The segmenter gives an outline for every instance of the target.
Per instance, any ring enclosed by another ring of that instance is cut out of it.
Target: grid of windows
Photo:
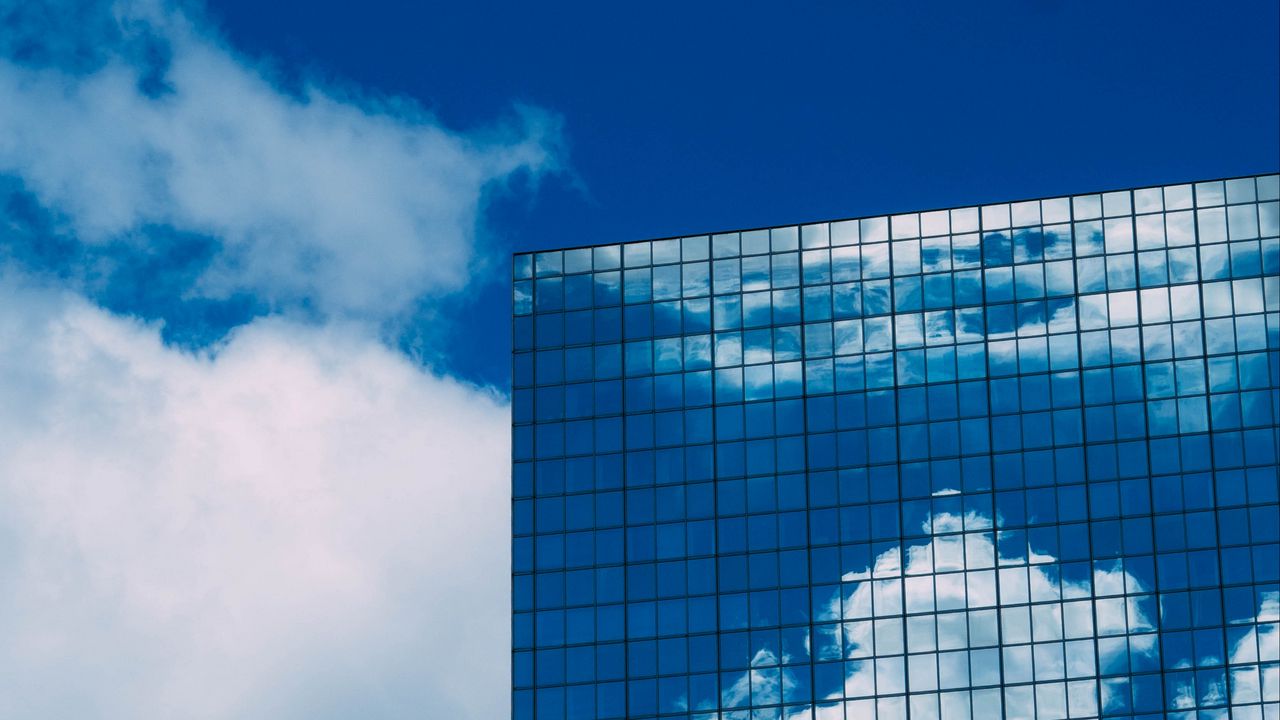
[[[514,257],[513,468],[513,714],[516,720],[643,718],[766,720],[1160,717],[1181,718],[1280,718],[1280,478],[1280,176],[1269,176],[520,255]]]

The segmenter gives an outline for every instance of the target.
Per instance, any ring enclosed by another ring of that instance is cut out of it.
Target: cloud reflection
[[[841,585],[815,601],[814,633],[804,648],[815,663],[813,697],[806,697],[809,658],[776,654],[767,647],[756,648],[750,669],[722,676],[721,707],[742,708],[794,703],[787,707],[723,711],[722,720],[821,720],[910,717],[955,720],[989,717],[1086,717],[1130,711],[1134,689],[1129,688],[1130,673],[1156,672],[1161,666],[1157,600],[1149,580],[1127,569],[1122,560],[1097,561],[1085,572],[1029,545],[1019,554],[998,547],[992,529],[991,519],[982,513],[930,513],[922,528],[932,535],[885,548],[861,567],[844,572]],[[1164,701],[1172,709],[1255,702],[1276,692],[1262,687],[1272,675],[1251,666],[1230,668],[1230,692],[1224,668],[1189,673],[1190,683],[1173,674]],[[1275,659],[1280,593],[1265,592],[1255,621],[1229,645],[1232,666]],[[1206,658],[1166,656],[1164,668],[1204,667]]]

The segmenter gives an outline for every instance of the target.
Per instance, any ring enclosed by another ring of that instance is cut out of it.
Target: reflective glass
[[[1280,710],[1280,177],[1272,175],[519,255],[513,261],[512,619],[514,719],[677,718],[684,720],[802,720],[1038,718],[1278,718]]]

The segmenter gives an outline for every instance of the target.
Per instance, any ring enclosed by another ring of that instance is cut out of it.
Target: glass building
[[[514,259],[513,458],[513,718],[520,720],[671,717],[689,720],[1084,718],[1088,717],[1280,719],[1280,517],[1277,504],[1280,397],[1280,177],[1264,176],[516,255]]]

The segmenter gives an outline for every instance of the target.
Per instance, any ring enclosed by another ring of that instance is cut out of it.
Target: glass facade
[[[513,718],[520,720],[670,717],[693,720],[1080,718],[1280,718],[1280,512],[1277,505],[1280,396],[1280,176],[1266,176],[518,255],[514,257],[513,459]]]

